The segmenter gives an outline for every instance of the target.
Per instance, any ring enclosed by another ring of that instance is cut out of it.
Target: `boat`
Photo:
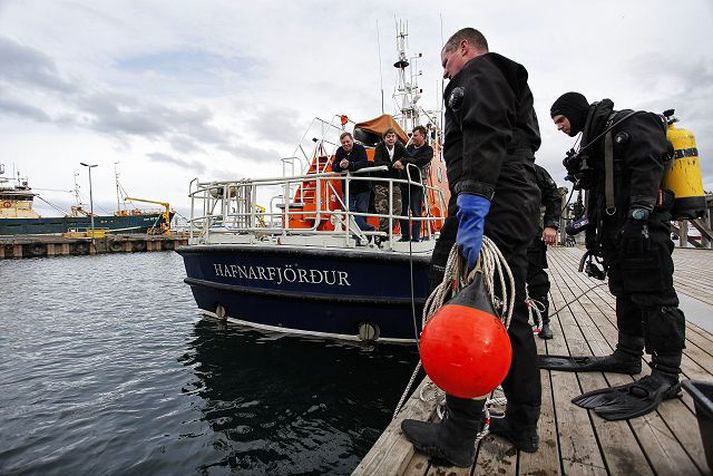
[[[5,176],[5,166],[0,163],[0,236],[61,234],[92,230],[92,214],[84,209],[80,203],[71,207],[71,211],[63,216],[49,217],[40,216],[33,208],[34,199],[39,196],[29,185],[28,179],[20,177],[9,178]],[[163,212],[149,212],[138,210],[118,209],[115,215],[93,215],[93,229],[114,233],[163,233],[168,227],[175,213],[164,202],[152,202],[166,206]],[[132,199],[136,201],[148,201],[139,199]]]
[[[360,341],[413,342],[420,331],[421,313],[429,288],[429,264],[436,237],[444,221],[449,195],[444,163],[441,154],[441,134],[438,111],[426,111],[418,105],[420,90],[409,69],[412,60],[405,53],[406,30],[402,25],[397,33],[399,80],[395,94],[400,103],[398,116],[382,115],[374,119],[355,123],[341,113],[328,120],[315,118],[291,157],[282,158],[283,176],[274,178],[209,181],[193,180],[188,187],[191,207],[189,244],[176,250],[184,259],[188,283],[201,313],[263,330]],[[410,140],[405,131],[424,122],[434,157],[421,182],[373,177],[368,174],[381,169],[370,167],[347,175],[331,172],[331,165],[340,133],[352,130],[355,141],[365,146],[370,161],[384,130],[393,126],[404,143]],[[356,181],[379,181],[392,188],[408,183],[424,187],[426,192],[421,222],[423,240],[419,242],[399,242],[396,227],[402,211],[391,208],[387,215],[372,213],[360,214],[348,209],[342,197]],[[378,218],[387,218],[390,224],[388,233],[361,230],[354,220],[359,214],[378,230]]]

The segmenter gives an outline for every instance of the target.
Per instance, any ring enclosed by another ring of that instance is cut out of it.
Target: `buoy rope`
[[[468,273],[466,263],[455,244],[451,249],[446,264],[442,282],[436,286],[425,302],[422,320],[422,329],[428,321],[443,305],[449,297],[454,295],[472,282],[478,272],[482,273],[484,285],[496,313],[507,328],[511,320],[515,301],[515,287],[513,275],[507,262],[495,243],[487,237],[483,237],[483,242],[478,261],[474,269]],[[420,358],[393,414],[393,418],[396,418],[412,388],[422,364]],[[496,296],[496,278],[499,285],[500,296]],[[496,400],[488,399],[485,404],[487,408],[490,401],[494,405]],[[422,392],[419,397],[423,401],[427,401]],[[441,399],[445,402],[445,396]]]
[[[528,309],[529,319],[533,321],[534,325],[532,327],[533,329],[533,333],[538,334],[541,332],[543,326],[542,317],[542,313],[546,311],[546,306],[541,302],[532,298],[528,296],[526,299],[525,303]]]

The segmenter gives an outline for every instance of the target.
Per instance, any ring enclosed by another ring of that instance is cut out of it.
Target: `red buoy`
[[[420,342],[420,354],[425,371],[434,383],[448,394],[462,398],[472,398],[488,394],[503,382],[508,372],[512,357],[512,350],[506,328],[496,316],[482,287],[482,279],[477,279],[438,311],[427,323],[422,332]]]

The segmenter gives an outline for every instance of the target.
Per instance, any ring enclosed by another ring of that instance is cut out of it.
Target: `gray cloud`
[[[187,169],[199,174],[204,173],[208,168],[201,162],[197,160],[188,160],[175,157],[162,153],[156,152],[147,154],[146,155],[152,162],[169,164],[183,169]]]
[[[218,147],[221,149],[230,153],[237,158],[258,162],[270,161],[274,162],[283,156],[273,149],[263,149],[244,144],[233,144],[231,145],[225,145]]]
[[[133,73],[158,72],[164,75],[185,79],[193,77],[205,77],[205,73],[212,75],[228,72],[234,73],[244,77],[250,76],[262,66],[264,62],[252,57],[244,56],[218,54],[199,48],[188,46],[188,47],[157,51],[150,54],[145,54],[122,58],[115,62],[116,68]]]
[[[0,97],[0,114],[12,114],[34,120],[38,122],[49,122],[51,119],[49,115],[44,111],[38,108],[12,99]]]
[[[173,108],[147,100],[140,100],[133,96],[112,91],[98,91],[87,88],[79,88],[63,80],[55,62],[41,51],[24,46],[9,38],[0,36],[0,80],[11,84],[21,92],[11,99],[6,97],[2,100],[0,113],[14,114],[40,122],[54,122],[61,125],[71,125],[97,131],[114,137],[120,141],[125,141],[126,137],[141,137],[156,141],[165,140],[172,145],[176,144],[178,152],[201,150],[203,145],[228,147],[234,135],[211,125],[214,115],[207,107],[185,108]],[[30,102],[37,92],[51,95],[60,105],[63,111],[53,116]]]
[[[176,151],[180,153],[203,152],[204,150],[203,148],[198,146],[190,137],[179,134],[171,136],[168,140],[172,148]]]
[[[258,139],[266,139],[272,141],[294,144],[298,141],[303,131],[300,126],[300,117],[298,111],[286,108],[277,107],[273,108],[263,108],[256,112],[258,113],[248,121],[248,126],[252,131],[256,133]]]
[[[47,55],[36,49],[25,46],[14,40],[5,36],[0,36],[0,63],[2,67],[0,71],[0,79],[10,82],[30,85],[44,89],[64,93],[71,93],[76,91],[75,86],[62,79],[54,61]]]

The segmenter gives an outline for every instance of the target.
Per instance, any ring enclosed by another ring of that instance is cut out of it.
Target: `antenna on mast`
[[[378,51],[379,65],[380,84],[381,102],[381,111],[383,115],[385,113],[384,104],[384,96],[383,81],[382,62],[380,42],[380,38],[379,25],[378,19],[376,20],[377,38]]]
[[[406,52],[407,48],[408,26],[408,22],[404,22],[396,19],[396,42],[398,58],[394,65],[398,70],[398,82],[393,97],[400,112],[400,118],[401,126],[406,130],[410,130],[414,127],[419,124],[419,108],[417,104],[421,96],[422,91],[418,86],[417,77],[423,73],[419,71],[414,72],[417,66],[418,59],[422,57],[422,52],[409,58]]]
[[[77,172],[73,172],[74,178],[74,194],[77,205],[77,207],[82,207],[82,204],[80,194],[80,186],[77,179],[80,174]]]
[[[445,90],[445,82],[443,76],[441,78],[441,93],[438,99],[437,104],[439,104],[440,116],[440,124],[444,124],[445,119],[444,118],[444,110],[442,102],[443,101],[443,97]],[[441,47],[445,47],[445,42],[443,32],[443,18],[442,13],[439,13],[440,21]]]
[[[117,165],[121,162],[118,161],[114,162],[115,182],[116,191],[117,205],[117,213],[121,212],[120,199],[120,193],[119,174],[117,166]]]

